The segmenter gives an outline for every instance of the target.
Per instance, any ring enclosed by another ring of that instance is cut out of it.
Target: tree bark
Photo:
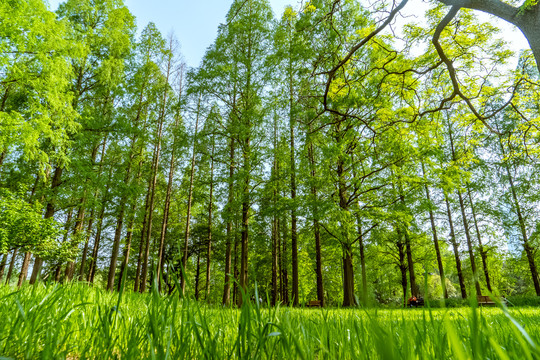
[[[111,166],[109,171],[107,185],[102,200],[100,212],[98,216],[99,220],[97,231],[94,243],[92,255],[92,259],[89,265],[88,281],[93,284],[97,268],[97,262],[100,243],[103,229],[103,225],[105,212],[109,198],[112,179],[113,166]]]
[[[213,222],[213,205],[214,175],[214,163],[215,141],[215,135],[212,135],[212,146],[211,161],[210,184],[209,198],[208,219],[208,242],[207,247],[206,270],[206,285],[205,298],[208,299],[210,292],[210,283],[211,261],[212,244]]]
[[[296,197],[296,169],[295,146],[294,121],[293,84],[292,71],[290,68],[289,91],[289,116],[290,138],[290,179],[292,207],[291,210],[291,254],[292,276],[292,290],[293,306],[298,306],[299,302],[298,254],[297,233]]]
[[[145,203],[145,207],[141,232],[141,239],[140,239],[138,256],[134,287],[134,293],[139,291],[141,272],[143,259],[143,252],[145,241],[145,236],[147,223],[147,219],[149,211],[149,207],[151,186],[151,182],[149,182],[146,197]]]
[[[45,219],[52,218],[55,212],[55,200],[56,194],[58,189],[61,184],[61,179],[63,171],[63,166],[57,165],[54,172],[51,184],[52,198],[48,202],[46,206],[46,211],[44,217]],[[30,280],[30,284],[34,284],[40,276],[43,263],[43,258],[36,256],[34,263]]]
[[[403,306],[407,308],[407,281],[408,283],[407,274],[408,267],[407,263],[406,258],[405,244],[403,243],[401,235],[398,231],[398,227],[396,227],[396,231],[398,240],[396,244],[398,251],[399,268],[401,275],[401,281],[403,296]]]
[[[514,206],[518,220],[520,230],[522,235],[522,239],[524,250],[526,254],[533,283],[535,290],[537,296],[540,296],[540,284],[539,280],[537,267],[535,262],[534,253],[534,248],[530,245],[526,230],[525,221],[522,214],[520,205],[518,200],[517,193],[508,163],[503,163],[507,174],[512,196],[514,202]],[[506,155],[504,149],[501,138],[499,136],[499,143],[503,157]]]
[[[281,300],[284,305],[289,305],[290,300],[289,297],[289,293],[288,289],[289,285],[288,271],[287,248],[287,236],[286,232],[281,235],[282,239],[281,260],[281,275],[282,291]],[[283,222],[278,217],[278,227],[285,228],[287,227],[282,225]]]
[[[473,275],[473,279],[475,286],[477,297],[482,295],[480,286],[479,281],[475,258],[473,248],[472,242],[469,229],[469,226],[466,214],[465,209],[463,198],[461,191],[462,190],[458,190],[458,196],[462,215],[462,219],[464,227],[467,243],[468,250],[471,264],[471,268]],[[449,123],[449,136],[452,155],[453,162],[457,161],[453,137],[452,129]]]
[[[487,288],[489,292],[492,292],[491,282],[489,272],[487,260],[487,253],[484,248],[481,237],[477,219],[474,204],[472,197],[470,188],[467,187],[468,194],[475,227],[479,246],[479,249],[482,261],[485,279],[486,279]]]
[[[198,300],[199,298],[199,293],[200,275],[200,256],[198,252],[197,254],[196,270],[195,279],[195,299]]]
[[[466,287],[465,288],[464,278],[462,270],[461,261],[459,253],[459,245],[456,240],[455,235],[453,222],[451,210],[450,205],[447,194],[445,192],[445,200],[450,230],[450,243],[452,244],[456,263],[456,267],[460,286],[461,294],[463,299],[467,298]]]
[[[364,238],[363,237],[362,228],[359,216],[357,215],[358,239],[360,256],[362,284],[362,302],[365,307],[368,303],[367,275],[365,256]]]
[[[85,268],[87,259],[87,255],[89,246],[89,242],[91,237],[93,226],[94,219],[95,215],[95,208],[92,208],[88,222],[87,229],[87,234],[85,244],[83,249],[81,262],[79,270],[78,279],[83,279],[84,277]],[[96,192],[94,197],[97,197],[97,192]]]
[[[354,294],[354,282],[353,259],[352,248],[348,234],[344,233],[344,238],[340,240],[342,249],[343,281],[343,307],[347,307],[357,305],[357,304]],[[345,177],[344,159],[340,153],[337,163],[338,189],[339,201],[339,206],[342,212],[343,211],[349,212],[347,189]],[[340,140],[338,140],[339,145]]]
[[[520,7],[511,5],[499,0],[438,0],[442,3],[453,7],[464,8],[481,11],[499,18],[518,27],[528,41],[531,49],[535,58],[538,71],[540,71],[540,8],[539,4],[530,5],[530,8],[522,11]]]
[[[22,265],[17,287],[20,288],[26,279],[27,279],[28,269],[30,263],[31,257],[31,253],[26,251],[25,256]]]
[[[316,273],[317,293],[318,301],[320,301],[321,307],[324,307],[324,290],[322,268],[321,244],[320,229],[318,210],[315,204],[311,209],[313,214],[313,224],[315,243],[316,265]],[[316,184],[316,179],[317,179],[314,148],[311,141],[308,148],[308,154],[311,170],[311,181],[312,179],[311,192],[313,197],[314,205],[318,200],[318,190]],[[309,128],[309,134],[312,131],[311,126]]]
[[[120,291],[124,285],[123,283],[124,275],[128,265],[129,261],[131,247],[133,234],[133,229],[135,220],[136,210],[136,201],[133,201],[131,208],[131,214],[128,226],[126,237],[126,243],[124,248],[123,259],[122,263],[120,267],[119,279],[118,283],[117,290]],[[140,171],[139,174],[140,177]]]
[[[6,277],[6,279],[5,284],[8,285],[10,280],[12,276],[15,265],[16,258],[18,251],[17,247],[16,249],[13,250],[12,256],[10,262],[10,263]]]
[[[222,303],[223,305],[228,306],[230,303],[230,295],[231,281],[230,277],[231,271],[231,245],[233,237],[232,230],[232,222],[231,218],[228,218],[226,228],[226,243],[225,266],[225,270],[224,287]],[[235,145],[234,140],[235,139],[231,138],[229,148],[230,148],[229,165],[228,194],[228,205],[229,211],[232,211],[232,205],[234,198],[234,167]]]
[[[0,263],[0,282],[1,284],[4,275],[6,264],[7,266],[8,252],[7,252],[3,254],[2,260]]]
[[[183,270],[181,278],[181,286],[182,294],[185,294],[185,290],[186,282],[185,276],[187,275],[187,268],[188,252],[190,229],[191,212],[193,191],[193,186],[195,170],[196,150],[198,132],[198,128],[200,116],[201,97],[199,97],[197,111],[192,153],[190,175],[190,182],[188,192],[188,202],[186,218],[186,222],[183,252],[183,258],[182,262]]]

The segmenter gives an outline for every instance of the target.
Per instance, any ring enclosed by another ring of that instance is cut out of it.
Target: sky
[[[212,44],[216,37],[219,24],[223,22],[233,0],[124,0],[127,6],[136,18],[137,26],[140,31],[149,21],[155,23],[164,36],[168,35],[172,30],[181,43],[181,50],[188,66],[194,67],[198,66],[208,46]],[[511,26],[501,21],[497,23],[502,28],[502,34],[515,50],[529,47],[522,34]],[[280,16],[287,4],[297,4],[299,0],[269,0],[276,16]],[[424,2],[416,0],[407,5],[405,9],[408,15],[422,13],[426,6]],[[61,0],[48,0],[52,10],[56,9]],[[480,20],[488,20],[488,16],[483,16]]]

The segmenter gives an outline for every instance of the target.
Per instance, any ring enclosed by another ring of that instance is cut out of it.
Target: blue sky
[[[139,31],[149,22],[154,21],[164,36],[173,31],[181,44],[181,49],[188,66],[198,66],[208,46],[212,44],[217,34],[218,25],[224,21],[227,11],[234,0],[124,0],[129,9],[136,18]],[[508,41],[514,50],[528,48],[528,45],[521,33],[502,21],[496,21],[502,30],[503,38]],[[269,0],[275,13],[278,18],[288,4],[298,4],[299,0]],[[410,15],[421,13],[426,9],[427,4],[417,0],[404,9]],[[56,9],[61,0],[48,0],[52,10]],[[483,21],[489,21],[488,16],[478,14]]]
[[[127,6],[136,18],[138,28],[142,29],[147,23],[152,21],[156,24],[164,36],[173,31],[181,43],[182,51],[188,66],[197,66],[201,60],[207,47],[213,43],[217,34],[218,25],[224,21],[228,10],[234,0],[124,0]],[[296,4],[298,0],[269,0],[276,16],[280,15],[288,4]],[[58,0],[49,0],[51,9],[55,10],[62,1]]]

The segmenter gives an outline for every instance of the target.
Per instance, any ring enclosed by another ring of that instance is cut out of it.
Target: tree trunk
[[[324,290],[322,270],[321,242],[320,233],[320,228],[318,210],[316,206],[313,206],[312,210],[313,216],[313,224],[315,243],[316,265],[316,274],[317,292],[318,300],[320,301],[321,307],[324,307]],[[314,149],[312,143],[309,143],[308,154],[311,170],[311,178],[312,182],[311,191],[314,202],[318,201],[318,190],[315,184],[316,178],[316,169]],[[309,133],[311,133],[311,125],[309,128]]]
[[[94,219],[95,213],[95,208],[92,208],[87,228],[87,234],[85,244],[83,249],[81,262],[79,270],[78,278],[83,280],[84,276],[85,268],[87,259],[87,255],[89,246],[89,242],[91,237]],[[97,192],[96,192],[94,197],[97,197]]]
[[[131,214],[128,226],[126,237],[126,243],[124,248],[123,259],[120,269],[118,285],[116,290],[120,291],[124,285],[123,283],[124,275],[128,265],[132,241],[133,233],[133,229],[135,220],[136,210],[136,201],[133,201],[131,208]],[[140,177],[140,171],[139,174]]]
[[[412,296],[417,297],[419,296],[419,287],[416,282],[413,258],[412,255],[412,250],[410,237],[408,229],[406,226],[403,226],[403,233],[405,240],[406,251],[408,267],[410,280],[410,284],[411,292]],[[401,205],[402,205],[404,209],[407,208],[404,195],[402,186],[400,180],[398,180],[398,186]],[[401,236],[401,231],[398,226],[397,232],[398,230],[398,236],[402,237]]]
[[[481,292],[474,254],[473,247],[470,235],[468,221],[466,216],[464,203],[461,191],[458,189],[458,196],[462,215],[462,219],[464,227],[469,255],[470,256],[471,268],[473,275],[473,279],[475,286],[477,296],[481,296]],[[452,128],[448,122],[448,131],[450,142],[452,156],[452,160],[455,162],[457,159],[454,144]]]
[[[61,179],[63,171],[63,166],[57,165],[54,172],[51,184],[52,198],[48,202],[46,206],[46,211],[44,217],[46,219],[53,218],[55,211],[55,200],[56,194],[58,189],[61,184]],[[40,276],[43,263],[43,258],[36,256],[30,280],[30,284],[34,284]]]
[[[298,306],[299,300],[299,290],[298,267],[298,255],[297,232],[296,200],[296,169],[295,146],[294,123],[293,91],[292,74],[291,74],[290,82],[289,115],[290,137],[290,158],[291,164],[290,175],[291,197],[292,202],[291,215],[291,252],[292,274],[292,290],[293,306]]]
[[[126,193],[125,189],[119,204],[120,208],[118,213],[113,244],[113,245],[109,267],[107,283],[107,290],[112,291],[114,287],[114,283],[117,263],[123,225],[125,213],[125,209],[128,196],[127,192]],[[124,178],[124,184],[129,185],[132,168],[132,162],[135,156],[135,136],[132,140],[131,150],[125,177]]]
[[[109,198],[110,190],[112,179],[113,166],[111,166],[109,172],[108,179],[105,192],[102,199],[101,207],[99,217],[99,222],[95,239],[94,244],[92,255],[92,260],[90,263],[89,269],[88,280],[90,283],[94,283],[94,280],[97,268],[97,263],[99,247],[102,234],[105,211],[107,207],[107,203]]]
[[[226,306],[230,305],[230,295],[231,281],[230,277],[231,271],[231,245],[233,236],[232,231],[232,220],[228,217],[226,227],[226,243],[225,266],[224,288],[223,293],[222,304]],[[234,140],[232,137],[230,140],[229,172],[228,187],[228,205],[229,211],[232,211],[232,205],[234,198],[234,167],[235,145]]]
[[[210,292],[210,282],[211,260],[212,243],[213,221],[213,205],[214,175],[214,162],[215,140],[215,135],[213,135],[212,138],[211,169],[210,178],[209,205],[208,214],[208,243],[207,247],[206,270],[206,285],[205,298],[208,299]]]
[[[234,271],[234,279],[235,279],[233,287],[233,302],[234,304],[238,304],[238,281],[239,277],[238,262],[238,243],[239,245],[238,236],[238,225],[236,221],[235,220],[235,225],[234,246],[234,265],[233,263]]]
[[[66,243],[68,239],[68,235],[72,217],[74,208],[70,206],[64,226],[64,233],[62,241],[62,244]],[[59,283],[61,278],[61,272],[62,266],[61,262],[56,264],[55,273],[55,282]],[[88,243],[91,236],[91,233],[89,232],[87,236],[87,241]]]
[[[200,116],[201,97],[199,97],[197,111],[192,153],[190,175],[190,182],[188,192],[188,204],[187,208],[185,234],[183,252],[183,259],[182,263],[183,269],[181,280],[181,286],[182,294],[185,294],[185,290],[186,282],[185,276],[187,275],[187,268],[188,252],[190,229],[191,212],[193,191],[193,186],[195,169],[196,151],[197,140],[198,132],[198,128]]]
[[[357,305],[354,295],[354,280],[352,248],[348,234],[344,232],[343,237],[340,241],[342,249],[343,257],[342,261],[343,267],[343,307],[345,307]],[[345,169],[343,156],[341,153],[337,162],[338,189],[339,201],[339,206],[342,212],[343,211],[349,212],[348,197],[347,190]],[[339,137],[337,143],[340,144],[340,140]],[[338,133],[340,131],[338,127]]]
[[[353,262],[352,249],[348,243],[342,245],[343,251],[343,303],[343,307],[355,306],[357,304],[354,292],[354,279]]]
[[[163,117],[160,117],[160,121],[158,125],[157,144],[154,152],[152,168],[152,176],[150,192],[150,199],[148,213],[148,217],[146,229],[145,242],[145,247],[142,270],[141,283],[139,291],[142,293],[146,291],[149,263],[150,243],[152,232],[153,219],[157,178],[159,167],[159,163],[161,151],[161,147],[163,123]]]
[[[10,262],[10,263],[6,277],[6,279],[5,284],[8,285],[10,280],[12,276],[15,265],[16,258],[18,251],[17,247],[16,249],[13,250],[12,256]]]
[[[459,245],[456,240],[455,235],[453,222],[450,205],[447,194],[445,192],[445,200],[450,230],[450,243],[452,244],[456,263],[456,268],[458,275],[461,293],[463,299],[467,298],[466,287],[465,288],[464,278],[461,265],[461,261],[459,253]]]
[[[434,246],[436,254],[438,267],[444,299],[448,299],[448,292],[446,286],[446,279],[440,250],[438,237],[434,214],[433,212],[431,198],[429,188],[426,181],[425,186],[426,197],[428,201],[429,209],[429,213],[432,232]],[[422,161],[422,169],[424,180],[426,180],[425,167]]]
[[[533,283],[535,290],[537,296],[540,296],[540,285],[537,268],[534,257],[534,248],[530,245],[526,230],[525,221],[522,214],[520,205],[518,200],[517,193],[514,183],[510,170],[509,166],[505,161],[504,165],[508,178],[515,210],[517,215],[520,229],[522,236],[523,246],[526,254]],[[500,147],[503,157],[506,155],[504,149],[501,138],[499,136],[499,143]]]
[[[197,261],[195,279],[195,299],[198,300],[199,298],[199,294],[200,276],[200,256],[201,255],[197,254]]]
[[[146,196],[144,213],[143,222],[141,230],[141,236],[139,246],[138,258],[135,278],[134,289],[134,293],[139,291],[141,272],[143,259],[143,252],[145,241],[145,237],[149,207],[151,186],[151,182],[149,182]]]
[[[368,299],[367,278],[365,256],[364,238],[363,237],[362,228],[359,217],[357,216],[358,229],[358,233],[359,239],[358,237],[360,257],[362,275],[362,302],[365,307],[368,303]]]
[[[22,265],[17,287],[20,288],[26,279],[27,279],[28,269],[30,263],[31,257],[31,253],[26,251],[25,256]]]
[[[492,292],[491,282],[489,274],[488,266],[487,261],[487,253],[484,248],[482,242],[476,215],[474,204],[472,197],[471,192],[469,187],[467,187],[468,194],[475,227],[477,235],[478,242],[483,266],[484,274],[486,281],[488,292]]]
[[[460,204],[463,222],[468,248],[471,264],[471,268],[473,275],[473,279],[475,286],[476,292],[478,296],[481,296],[482,294],[479,282],[479,278],[476,265],[472,242],[470,234],[468,221],[466,216],[464,203],[463,198],[461,191],[458,191],[459,202]]]
[[[289,305],[290,302],[289,297],[289,293],[288,288],[289,284],[288,271],[287,247],[287,236],[286,232],[280,236],[282,236],[281,264],[281,268],[282,274],[281,273],[282,280],[281,278],[282,286],[282,303],[285,305]],[[278,219],[278,226],[283,228],[287,227],[282,225],[283,222]]]
[[[407,298],[408,300],[407,293],[407,273],[408,267],[406,257],[405,245],[402,240],[401,235],[397,232],[398,241],[396,243],[398,250],[399,267],[401,274],[401,281],[403,296],[403,306],[407,308]]]
[[[8,252],[7,252],[3,254],[2,260],[0,263],[0,282],[1,284],[4,275],[6,264],[7,266]]]

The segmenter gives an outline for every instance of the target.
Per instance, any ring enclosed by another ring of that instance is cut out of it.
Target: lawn
[[[0,358],[29,359],[107,359],[111,358],[130,359],[152,358],[157,359],[341,359],[470,359],[540,359],[540,311],[535,308],[513,308],[506,310],[497,308],[409,309],[293,309],[282,307],[269,309],[250,304],[238,309],[203,306],[192,300],[180,300],[176,297],[164,297],[154,293],[141,295],[132,293],[112,294],[79,283],[65,286],[43,286],[25,287],[20,291],[5,287],[0,288]]]

